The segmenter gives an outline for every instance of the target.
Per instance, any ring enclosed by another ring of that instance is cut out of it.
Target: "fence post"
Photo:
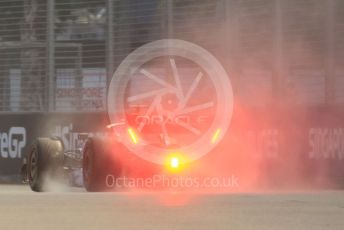
[[[113,0],[107,0],[107,42],[106,40],[107,47],[106,45],[107,49],[106,53],[107,59],[106,71],[107,73],[107,86],[109,86],[114,70],[114,43],[113,45],[114,39],[114,35],[113,18],[114,20],[113,13],[113,9],[114,11],[113,4]]]
[[[50,112],[54,111],[55,107],[55,53],[55,32],[54,28],[55,20],[55,0],[48,0],[47,3],[47,39],[46,37],[47,42],[48,64],[47,88],[47,99],[48,111]]]
[[[167,0],[167,28],[168,26],[167,31],[168,38],[173,38],[174,34],[174,30],[173,19],[174,18],[173,13],[174,8],[173,5],[173,1],[171,0]]]
[[[287,77],[285,71],[285,65],[284,50],[283,45],[284,47],[283,28],[283,22],[282,1],[284,0],[275,0],[275,16],[274,14],[275,19],[275,23],[274,28],[275,26],[274,53],[274,57],[275,55],[274,62],[274,72],[272,81],[273,93],[273,105],[277,105],[284,95],[284,90],[283,86],[284,78]]]
[[[326,24],[326,43],[327,47],[326,64],[326,76],[325,74],[326,80],[325,78],[326,86],[326,94],[325,92],[326,100],[326,104],[330,104],[334,103],[335,99],[335,56],[334,58],[335,52],[335,38],[334,34],[335,12],[334,13],[335,8],[335,4],[334,0],[327,0]]]

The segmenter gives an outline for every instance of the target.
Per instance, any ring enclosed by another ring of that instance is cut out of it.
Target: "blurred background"
[[[344,106],[344,1],[337,0],[41,0],[0,0],[0,175],[13,175],[18,173],[26,148],[37,136],[53,134],[62,137],[67,148],[75,148],[78,132],[97,132],[99,127],[104,127],[109,120],[105,119],[107,87],[113,73],[124,58],[135,49],[149,42],[167,38],[182,39],[204,47],[220,61],[229,75],[233,86],[235,107],[230,132],[226,137],[230,141],[222,142],[216,151],[226,154],[227,160],[220,160],[223,165],[216,168],[227,171],[229,162],[235,162],[233,168],[244,178],[252,178],[261,174],[268,175],[273,182],[308,181],[322,177],[343,185],[344,171]]]
[[[148,42],[166,38],[182,39],[196,43],[213,53],[221,62],[231,76],[236,98],[242,104],[255,107],[264,107],[279,103],[312,106],[331,104],[340,105],[344,103],[344,70],[341,66],[343,61],[344,3],[339,0],[169,0],[132,0],[128,1],[106,0],[1,0],[0,8],[0,112],[7,112],[105,111],[106,85],[119,63],[134,49]]]

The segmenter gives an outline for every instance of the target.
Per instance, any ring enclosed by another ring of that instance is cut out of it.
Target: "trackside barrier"
[[[340,187],[344,184],[344,109],[333,107],[314,108],[304,109],[300,108],[280,109],[248,109],[235,107],[232,122],[229,130],[222,141],[218,145],[213,152],[200,159],[199,161],[208,162],[211,167],[220,169],[224,173],[236,173],[242,175],[254,174],[258,178],[268,178],[269,183],[277,184],[304,181],[311,183],[324,181]],[[74,149],[78,144],[78,134],[88,132],[97,135],[103,135],[108,121],[107,115],[102,113],[79,113],[73,114],[51,113],[37,114],[6,114],[0,115],[0,181],[14,182],[18,181],[18,176],[23,159],[27,153],[29,145],[39,136],[57,136],[61,137],[67,149]]]

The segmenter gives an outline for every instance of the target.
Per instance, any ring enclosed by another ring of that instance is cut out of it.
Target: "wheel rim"
[[[29,165],[30,163],[29,172],[29,178],[30,182],[34,180],[37,176],[37,165],[38,161],[37,156],[35,149],[31,152],[30,156]]]

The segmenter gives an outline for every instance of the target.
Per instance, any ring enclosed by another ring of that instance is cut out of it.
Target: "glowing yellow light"
[[[170,161],[170,166],[173,168],[178,168],[179,166],[179,159],[176,157],[172,157]]]
[[[132,128],[128,128],[128,130],[127,130],[132,142],[135,144],[139,143],[138,142],[138,139],[136,134]]]
[[[214,134],[211,140],[211,142],[213,145],[216,141],[217,142],[218,139],[221,132],[221,129],[217,129]]]
[[[186,155],[183,154],[178,152],[174,152],[167,155],[165,159],[165,170],[166,168],[167,172],[174,173],[179,173],[185,170],[187,160]]]

